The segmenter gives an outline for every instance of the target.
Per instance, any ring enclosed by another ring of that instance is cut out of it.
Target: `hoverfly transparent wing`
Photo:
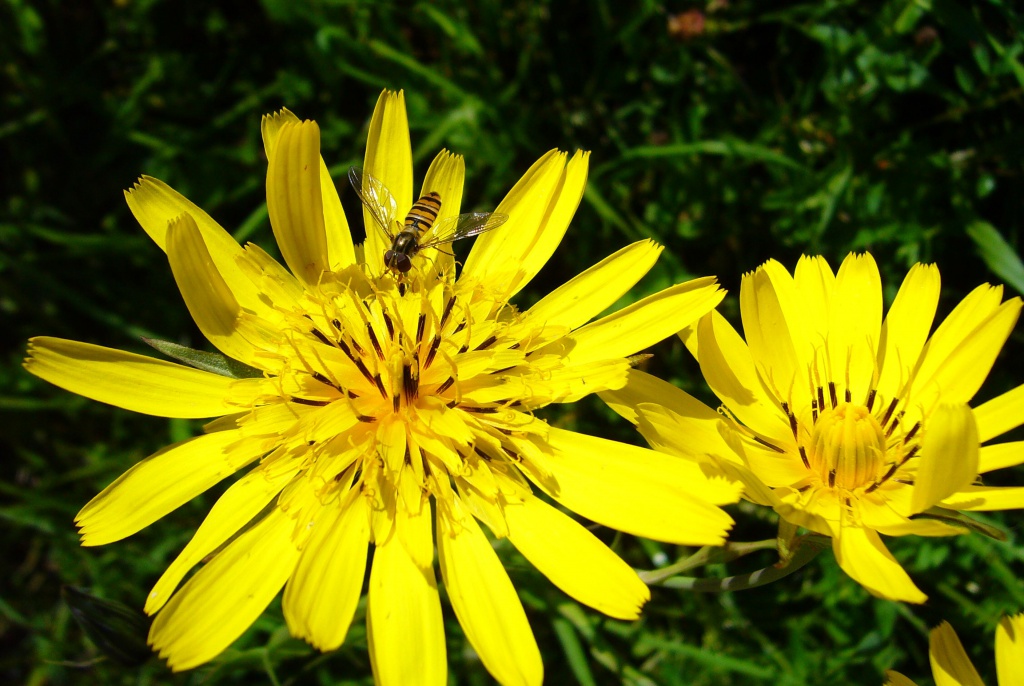
[[[378,227],[383,230],[389,240],[393,241],[395,237],[392,227],[397,223],[397,204],[394,198],[382,181],[369,174],[365,174],[360,168],[354,166],[349,169],[348,176],[350,183],[363,205],[370,213]]]
[[[480,234],[498,228],[510,219],[507,214],[483,212],[471,212],[448,218],[435,225],[428,240],[420,243],[420,249],[430,248]]]

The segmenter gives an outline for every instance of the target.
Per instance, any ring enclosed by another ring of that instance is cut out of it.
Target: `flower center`
[[[821,480],[829,486],[849,490],[868,485],[874,482],[886,460],[886,437],[882,427],[869,409],[863,405],[844,402],[831,409],[827,409],[819,415],[813,429],[809,459],[810,468],[815,471]]]

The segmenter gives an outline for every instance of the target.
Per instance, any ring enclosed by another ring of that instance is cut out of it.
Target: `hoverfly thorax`
[[[413,260],[420,251],[429,248],[434,248],[496,228],[507,221],[507,215],[485,212],[464,213],[437,221],[442,207],[442,198],[436,191],[427,192],[414,203],[402,224],[398,223],[397,204],[393,196],[381,181],[353,166],[349,172],[350,183],[377,226],[387,237],[390,243],[383,256],[385,267],[399,274],[405,274],[412,268]]]

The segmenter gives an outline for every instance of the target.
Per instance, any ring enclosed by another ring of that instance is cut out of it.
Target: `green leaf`
[[[121,603],[99,598],[73,586],[63,586],[61,594],[75,619],[92,642],[107,656],[127,666],[136,666],[146,662],[153,654],[146,642],[150,621],[146,615]]]
[[[263,376],[263,371],[218,353],[212,353],[193,349],[167,341],[143,337],[144,342],[168,356],[195,368],[220,375],[238,379],[247,378],[258,378]]]
[[[1024,293],[1024,264],[1015,250],[991,224],[983,221],[975,221],[967,227],[967,232],[978,248],[979,255],[991,271],[1019,292]]]

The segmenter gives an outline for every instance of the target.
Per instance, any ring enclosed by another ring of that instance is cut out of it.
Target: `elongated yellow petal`
[[[915,682],[903,675],[892,670],[886,670],[885,674],[886,680],[883,686],[917,686]]]
[[[830,317],[827,347],[832,380],[842,380],[850,390],[854,399],[865,399],[875,379],[876,361],[882,321],[883,298],[880,276],[877,265],[870,253],[856,254],[851,253],[844,261],[836,276],[835,289],[830,304]]]
[[[339,271],[355,263],[355,257],[351,234],[341,203],[337,187],[322,156],[320,156],[320,185],[328,256],[331,270]],[[299,124],[301,120],[288,110],[282,107],[281,111],[262,117],[261,128],[265,150],[268,160],[272,159],[281,127],[289,123]]]
[[[947,622],[944,622],[930,632],[930,646],[929,655],[934,678],[937,686],[984,686],[984,683],[973,666],[955,632]]]
[[[261,300],[259,290],[245,275],[237,263],[243,251],[234,238],[205,212],[186,198],[162,182],[152,177],[142,176],[132,189],[125,191],[127,204],[140,225],[161,249],[166,251],[167,242],[166,235],[169,222],[184,214],[191,216],[202,234],[204,242],[217,269],[241,305],[263,316],[272,316],[273,311]]]
[[[984,442],[1001,435],[1019,426],[1024,423],[1024,385],[1021,385],[982,404],[974,409],[975,418],[977,423],[979,440]]]
[[[774,398],[767,393],[762,385],[748,347],[729,323],[715,310],[701,319],[698,325],[698,338],[700,349],[699,362],[703,376],[713,391],[742,423],[759,433],[771,439],[774,444],[784,446],[792,442],[792,432]]]
[[[732,519],[716,505],[736,502],[740,492],[738,485],[724,480],[707,478],[693,462],[633,446],[550,427],[543,450],[523,441],[519,445],[529,452],[521,467],[530,479],[557,501],[583,516],[616,529],[653,539],[690,545],[720,545],[732,523]]]
[[[725,295],[712,277],[706,277],[673,286],[645,298],[613,314],[586,325],[569,336],[575,345],[565,358],[568,364],[580,364],[607,358],[627,357],[656,343],[695,321],[715,307]]]
[[[402,222],[413,204],[413,175],[411,146],[407,115],[403,92],[384,91],[378,100],[370,123],[363,169],[364,175],[369,175],[381,181],[390,192],[396,203],[395,220]],[[387,238],[377,226],[368,210],[364,208],[363,217],[366,234],[364,246],[364,257],[370,274],[378,275],[384,272],[383,252],[389,247]]]
[[[979,458],[978,473],[982,474],[999,469],[1015,466],[1024,463],[1024,441],[1011,442],[982,446],[979,451]],[[977,421],[977,409],[974,415]],[[979,429],[982,422],[978,421]]]
[[[136,464],[90,501],[76,516],[84,545],[100,545],[119,540],[144,528],[260,456],[257,446],[239,442],[239,431],[224,431],[193,438],[163,449]]]
[[[252,624],[279,591],[294,568],[298,557],[298,551],[291,538],[294,521],[276,508],[258,524],[234,541],[186,583],[157,616],[150,629],[149,644],[166,660],[173,671],[189,669],[212,659],[226,648]]]
[[[376,682],[383,686],[402,686],[416,684],[443,686],[447,678],[447,669],[444,630],[436,582],[432,568],[423,569],[416,564],[397,535],[392,535],[386,542],[377,544],[373,560],[368,593],[367,622],[370,655]]]
[[[294,573],[286,586],[283,603],[285,617],[292,634],[307,641],[320,650],[334,650],[343,643],[360,599],[370,537],[367,500],[358,489],[352,489],[344,499],[326,503],[312,522],[313,533],[305,545]]]
[[[996,632],[995,649],[997,678],[1001,686],[1024,683],[1024,614],[1018,614],[1011,617],[1005,617],[1001,620]]]
[[[147,597],[144,612],[152,615],[164,606],[188,571],[217,549],[254,519],[294,476],[298,468],[271,475],[258,467],[230,487],[217,501],[191,540],[160,577]]]
[[[806,328],[807,344],[821,343],[827,340],[832,298],[835,287],[835,276],[826,259],[820,256],[811,256],[803,255],[798,261],[793,277],[793,282],[804,312],[804,321]]]
[[[569,517],[535,497],[528,497],[521,504],[507,505],[504,510],[509,540],[534,566],[564,592],[582,603],[618,619],[631,620],[638,618],[642,607],[650,598],[650,592],[635,571],[587,529]]]
[[[215,417],[240,411],[251,406],[260,395],[273,388],[265,379],[234,379],[160,360],[100,346],[51,337],[37,337],[29,340],[28,357],[24,363],[26,369],[37,376],[64,389],[95,400],[140,413],[166,417],[187,418]]]
[[[465,263],[460,278],[506,288],[508,293],[513,293],[525,274],[523,260],[545,226],[545,217],[558,202],[559,194],[565,182],[565,168],[566,154],[556,150],[551,150],[534,163],[499,204],[495,211],[509,216],[508,222],[496,230],[485,233],[478,237]]]
[[[254,361],[253,346],[239,334],[236,325],[241,309],[233,294],[216,268],[193,218],[189,215],[183,215],[169,223],[167,235],[167,253],[172,271],[189,311],[205,337],[227,356],[250,364]]]
[[[993,511],[1024,508],[1024,487],[1000,487],[968,486],[941,501],[940,506],[962,511]]]
[[[316,286],[319,282],[322,272],[329,268],[329,261],[321,190],[319,159],[320,132],[315,122],[308,121],[300,124],[286,123],[280,128],[273,154],[269,161],[267,177],[267,207],[272,228],[283,257],[294,275],[308,286]]]
[[[939,271],[934,265],[915,264],[907,274],[886,317],[881,330],[878,364],[881,371],[877,387],[884,397],[897,397],[914,369],[928,337],[938,305],[941,283]]]
[[[464,156],[452,154],[446,150],[442,150],[432,162],[424,178],[421,196],[431,192],[439,193],[441,200],[441,208],[434,225],[439,226],[447,220],[460,214],[465,174]],[[435,275],[451,273],[454,266],[454,258],[448,245],[440,249],[431,247],[420,252],[421,259],[432,265],[431,269]]]
[[[972,411],[967,405],[945,405],[938,408],[929,419],[928,430],[924,438],[921,457],[915,482],[911,507],[913,513],[922,512],[946,497],[963,489],[973,482],[978,473],[978,448],[977,429]]]
[[[468,639],[490,673],[503,685],[540,685],[543,679],[543,668],[541,656],[521,603],[509,578],[491,545],[475,520],[457,497],[449,504],[451,510],[439,507],[437,511],[437,546],[445,587],[456,615]]]
[[[969,402],[980,388],[992,367],[1002,347],[1016,323],[1021,309],[1021,299],[1014,298],[1004,303],[971,331],[965,334],[961,332],[957,344],[949,349],[948,354],[944,357],[931,347],[936,337],[929,345],[920,369],[912,385],[911,393],[917,402],[927,407],[933,398],[940,397],[942,402]]]
[[[844,526],[833,539],[833,551],[842,569],[874,595],[892,600],[901,600],[906,602],[923,603],[928,597],[916,587],[907,574],[883,544],[876,532],[857,526]]]
[[[572,329],[579,327],[609,307],[642,278],[655,263],[663,248],[652,240],[644,240],[632,244],[616,252],[559,287],[537,302],[525,315],[528,321],[557,324]]]

